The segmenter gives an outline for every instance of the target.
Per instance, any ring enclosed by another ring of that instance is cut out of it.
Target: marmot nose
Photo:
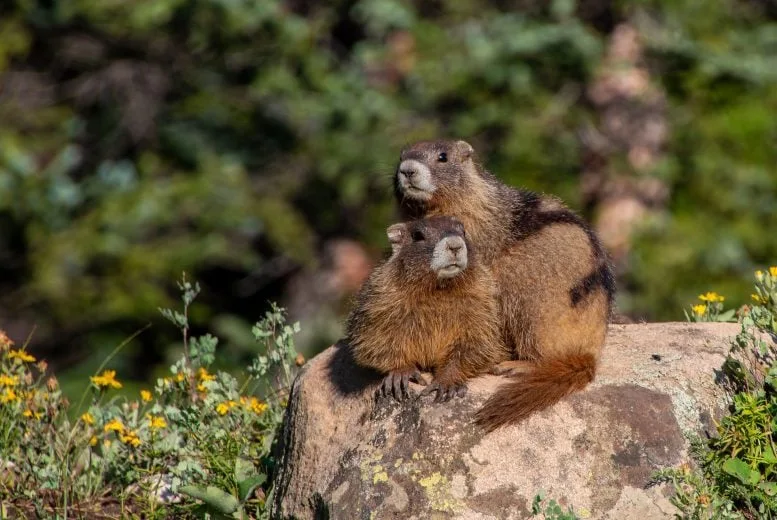
[[[405,167],[400,169],[400,173],[409,179],[413,177],[413,176],[416,172],[416,170],[412,168]]]
[[[462,244],[458,241],[454,242],[450,242],[450,240],[447,244],[447,248],[452,252],[454,253],[454,254],[459,252],[462,248]]]

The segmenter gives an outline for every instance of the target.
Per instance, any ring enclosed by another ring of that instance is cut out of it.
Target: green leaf
[[[198,486],[182,486],[179,490],[180,492],[197,499],[201,500],[220,513],[227,515],[231,514],[238,510],[240,503],[238,499],[222,490],[213,486],[208,486],[205,488]]]
[[[241,481],[252,477],[256,475],[257,473],[253,464],[249,461],[243,458],[239,457],[235,459],[235,467],[234,472],[236,481],[240,482]]]
[[[255,489],[266,481],[266,476],[258,472],[253,464],[248,460],[241,458],[236,458],[235,463],[235,478],[238,483],[238,493],[241,503],[246,501],[250,495]]]
[[[731,309],[727,311],[722,313],[717,316],[717,321],[722,322],[726,322],[733,321],[734,319],[736,310],[735,309]]]
[[[769,496],[773,496],[777,495],[777,483],[771,482],[762,482],[757,486]]]
[[[238,482],[238,490],[241,503],[245,502],[247,500],[257,487],[261,486],[267,479],[266,475],[262,474],[257,474],[253,476]]]
[[[761,476],[759,472],[750,468],[748,464],[738,458],[729,458],[723,465],[723,470],[730,475],[734,476],[744,484],[754,485],[757,484]]]
[[[777,464],[777,457],[774,452],[771,446],[767,445],[764,449],[762,456],[765,463],[770,464]],[[772,422],[772,431],[774,431],[775,421],[777,421],[776,417]]]

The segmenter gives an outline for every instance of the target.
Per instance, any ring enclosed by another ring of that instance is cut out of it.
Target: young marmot
[[[465,395],[467,378],[489,371],[493,365],[508,356],[500,337],[498,317],[497,289],[489,270],[479,261],[467,239],[461,222],[451,217],[438,216],[394,225],[386,230],[392,249],[391,256],[382,264],[375,268],[357,296],[356,305],[347,322],[347,339],[351,346],[357,363],[387,374],[380,391],[399,400],[409,396],[409,381],[421,382],[419,370],[433,371],[434,381],[423,393],[437,392],[436,401],[448,401],[451,397]]]
[[[614,293],[614,279],[607,256],[591,228],[557,198],[506,186],[476,163],[472,146],[463,141],[428,141],[414,144],[403,150],[395,178],[395,192],[403,218],[417,218],[434,215],[456,216],[464,224],[469,239],[497,282],[502,339],[512,354],[493,372],[517,376],[497,391],[477,414],[477,421],[489,430],[524,419],[530,414],[553,404],[567,395],[583,388],[593,379],[604,341]]]

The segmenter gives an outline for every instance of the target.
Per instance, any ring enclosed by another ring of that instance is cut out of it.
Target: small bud
[[[304,356],[300,353],[298,353],[296,357],[295,362],[296,366],[300,367],[305,364],[305,360]]]

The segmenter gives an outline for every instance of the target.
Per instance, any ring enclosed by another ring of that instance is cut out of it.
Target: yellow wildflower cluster
[[[149,427],[152,429],[161,429],[167,427],[166,421],[164,417],[158,416],[154,416],[148,413],[147,417],[149,421]]]
[[[32,363],[36,361],[36,358],[29,354],[23,349],[18,350],[10,349],[7,355],[8,359],[17,359],[23,362]]]
[[[34,411],[30,409],[26,409],[22,414],[24,418],[31,418],[34,416],[35,419],[40,419],[42,416],[42,412],[36,411]]]
[[[119,438],[122,443],[129,445],[133,447],[137,447],[142,443],[136,432],[130,430],[119,434]]]
[[[146,390],[141,390],[140,393],[141,398],[143,402],[150,402],[152,399],[152,395],[150,391]]]
[[[229,400],[218,404],[216,408],[216,412],[220,415],[226,415],[231,409],[237,405],[237,401]]]
[[[769,272],[772,277],[777,278],[777,266],[773,266],[769,267]]]
[[[719,302],[723,302],[726,298],[715,292],[708,292],[704,294],[698,296],[699,300],[706,302],[714,303]]]
[[[122,422],[119,419],[115,418],[104,425],[104,431],[107,433],[111,431],[115,431],[119,433],[123,432],[125,428]]]
[[[765,298],[757,294],[753,293],[751,296],[752,300],[753,300],[758,304],[764,304],[768,303],[768,299]]]
[[[242,396],[239,403],[243,408],[252,412],[258,415],[263,413],[267,409],[268,405],[255,397],[250,397]],[[216,407],[216,412],[221,415],[225,415],[233,408],[239,404],[235,401],[230,400],[220,403]]]
[[[87,412],[83,414],[82,414],[80,418],[85,424],[90,425],[94,425],[95,421],[93,416],[88,412]]]
[[[267,409],[268,405],[254,397],[248,398],[244,396],[240,398],[241,404],[247,409],[258,415],[262,413]]]
[[[104,425],[104,430],[107,434],[112,431],[116,432],[119,439],[122,443],[136,447],[140,445],[141,441],[136,432],[133,431],[126,428],[119,418],[115,418]]]
[[[20,399],[14,390],[10,387],[6,387],[1,394],[0,392],[0,404],[5,404],[17,401]]]
[[[207,369],[200,367],[198,371],[198,376],[199,382],[196,388],[200,392],[206,392],[207,389],[204,383],[212,381],[216,379],[215,375],[208,373]]]
[[[697,305],[693,305],[692,308],[693,313],[698,316],[702,316],[706,313],[707,308],[705,304],[699,304]]]
[[[10,376],[2,374],[1,376],[0,374],[0,386],[15,386],[18,384],[19,380],[18,376]]]
[[[115,370],[105,370],[102,374],[97,376],[93,376],[90,378],[93,384],[100,388],[111,387],[117,389],[121,388],[122,384],[115,378],[116,372]]]

